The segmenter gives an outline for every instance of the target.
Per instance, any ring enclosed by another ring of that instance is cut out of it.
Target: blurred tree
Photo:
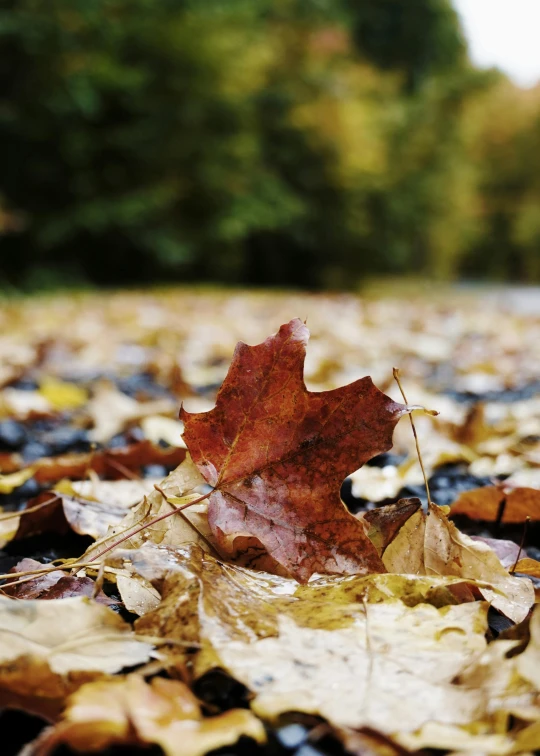
[[[416,0],[409,4],[401,0],[346,0],[345,4],[351,18],[353,36],[361,53],[365,55],[376,65],[384,69],[392,69],[403,73],[405,88],[410,92],[417,90],[427,79],[435,74],[451,72],[466,60],[466,45],[460,29],[456,12],[447,0]]]
[[[363,274],[408,271],[446,277],[461,271],[539,275],[537,257],[540,229],[534,210],[540,190],[531,155],[538,148],[539,130],[530,107],[523,119],[506,112],[496,85],[469,66],[456,14],[448,0],[263,0],[57,0],[5,0],[0,11],[0,141],[2,145],[0,278],[17,284],[61,278],[69,282],[126,283],[181,279],[306,286],[352,286]],[[495,137],[508,124],[508,140]]]

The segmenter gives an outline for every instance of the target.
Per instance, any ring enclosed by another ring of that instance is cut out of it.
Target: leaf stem
[[[131,532],[124,535],[121,539],[110,545],[97,554],[92,557],[92,561],[95,561],[99,559],[104,555],[114,549],[122,543],[146,529],[169,517],[179,513],[185,509],[206,500],[210,496],[213,490],[192,501],[173,510],[144,523]]]
[[[431,497],[428,480],[424,466],[417,433],[412,415],[410,412],[409,418],[415,442],[417,454],[424,480],[427,497],[428,505],[430,508],[433,504]],[[409,404],[401,383],[399,375],[399,368],[393,368],[393,376],[397,384],[405,402],[405,404]]]
[[[523,549],[528,528],[531,518],[530,516],[527,516],[524,523],[521,539],[517,556],[513,566],[511,570],[510,569],[510,574],[514,574],[521,555]]]

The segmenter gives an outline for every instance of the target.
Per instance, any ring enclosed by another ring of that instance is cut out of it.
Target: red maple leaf
[[[303,367],[309,332],[304,323],[295,318],[261,344],[252,347],[240,342],[237,346],[226,378],[218,394],[215,408],[209,412],[193,414],[181,409],[181,418],[185,424],[184,438],[192,457],[205,479],[214,489],[209,500],[208,521],[223,552],[230,555],[235,553],[234,539],[242,536],[255,537],[273,558],[298,580],[305,583],[314,572],[347,574],[385,571],[375,548],[366,535],[363,524],[349,513],[340,499],[340,486],[345,477],[376,455],[391,448],[393,430],[400,417],[409,411],[406,406],[396,403],[377,389],[369,376],[332,391],[308,392],[303,381]]]

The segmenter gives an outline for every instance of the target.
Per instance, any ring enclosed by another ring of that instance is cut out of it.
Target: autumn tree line
[[[366,275],[410,273],[438,278],[540,280],[540,89],[521,90],[496,71],[477,71],[470,63],[458,19],[448,0],[117,0],[4,0],[0,12],[0,285],[29,287],[51,283],[113,284],[176,280],[315,287],[355,287]]]

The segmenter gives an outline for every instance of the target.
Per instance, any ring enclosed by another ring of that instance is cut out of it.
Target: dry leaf
[[[265,732],[261,722],[248,711],[243,709],[231,710],[214,717],[203,718],[198,701],[183,682],[155,677],[149,684],[135,674],[111,680],[98,681],[86,684],[70,697],[61,722],[53,729],[45,732],[27,751],[28,756],[47,756],[63,743],[78,751],[91,752],[102,751],[112,745],[159,745],[167,756],[202,756],[211,750],[234,744],[241,735],[247,736],[260,743],[265,742]]]
[[[158,479],[127,480],[107,481],[94,480],[80,481],[60,481],[55,487],[54,491],[60,495],[63,510],[66,520],[75,532],[82,535],[89,535],[96,539],[101,538],[106,535],[109,529],[119,524],[125,517],[128,511],[154,489],[154,485]]]
[[[143,523],[177,508],[174,503],[170,504],[168,500],[182,499],[182,503],[185,504],[183,497],[197,490],[199,486],[206,484],[204,480],[188,455],[184,461],[159,485],[159,491],[153,486],[151,492],[116,525],[110,529],[108,535],[128,533],[132,529]],[[206,549],[210,548],[206,536],[211,536],[206,520],[206,503],[195,505],[176,515],[165,519],[146,528],[141,532],[123,541],[122,548],[136,548],[148,541],[153,543],[178,545],[188,542],[196,542]],[[85,553],[85,559],[89,560],[101,550],[100,546],[93,546]],[[196,492],[193,497],[198,498]]]
[[[89,435],[93,441],[104,443],[115,435],[123,431],[128,424],[150,415],[173,413],[176,406],[168,399],[162,399],[143,403],[136,400],[119,391],[114,385],[104,382],[97,386],[93,397],[86,406],[86,411],[91,417],[93,424],[93,428]]]
[[[505,502],[501,523],[523,523],[528,516],[531,520],[540,520],[540,490],[525,487],[511,488],[503,486],[488,486],[463,492],[452,506],[451,516],[464,515],[472,519],[494,522],[497,518],[501,504],[504,500]]]
[[[534,590],[529,580],[510,575],[497,556],[487,544],[472,539],[458,530],[453,523],[448,520],[439,507],[431,505],[428,517],[419,511],[404,524],[396,537],[384,552],[383,561],[388,572],[436,575],[450,575],[480,582],[479,590],[497,609],[517,623],[525,618],[534,601]]]
[[[522,677],[530,681],[540,692],[540,607],[537,606],[531,618],[530,625],[530,640],[528,645],[524,652],[517,658],[517,667]]]
[[[47,377],[41,380],[39,392],[49,403],[55,410],[71,410],[85,405],[88,399],[88,394],[86,390],[75,384],[61,381],[51,377]]]
[[[6,475],[0,475],[0,494],[9,494],[22,485],[33,476],[34,472],[33,468],[28,468]]]
[[[207,413],[191,414],[182,409],[181,417],[185,425],[184,437],[194,462],[214,490],[209,499],[208,521],[222,551],[233,556],[236,551],[234,542],[239,536],[256,537],[274,560],[302,582],[315,572],[355,573],[383,571],[383,566],[361,523],[349,514],[339,498],[340,485],[345,477],[375,455],[390,448],[394,427],[407,408],[390,400],[367,377],[334,391],[317,393],[308,392],[303,381],[303,365],[309,332],[301,321],[293,320],[260,345],[251,347],[241,342],[237,345],[227,376],[218,394],[215,408]]]
[[[146,438],[156,445],[163,441],[172,446],[177,447],[186,448],[185,444],[182,438],[184,427],[182,423],[177,420],[159,415],[154,416],[149,416],[142,419],[140,424]]]
[[[523,558],[518,561],[515,568],[515,572],[528,575],[540,579],[540,562],[536,560],[529,558]]]
[[[135,638],[126,622],[111,610],[86,598],[69,598],[54,602],[34,600],[18,601],[0,597],[0,679],[7,666],[12,672],[21,656],[47,662],[52,673],[65,674],[74,671],[92,671],[112,674],[126,667],[142,663],[148,660],[152,650],[152,646]]]
[[[56,716],[65,697],[83,683],[106,674],[118,672],[123,668],[147,662],[151,655],[153,646],[136,638],[127,624],[112,610],[87,598],[78,597],[52,601],[30,600],[17,600],[0,597],[0,706],[19,706],[26,710],[48,717]]]

